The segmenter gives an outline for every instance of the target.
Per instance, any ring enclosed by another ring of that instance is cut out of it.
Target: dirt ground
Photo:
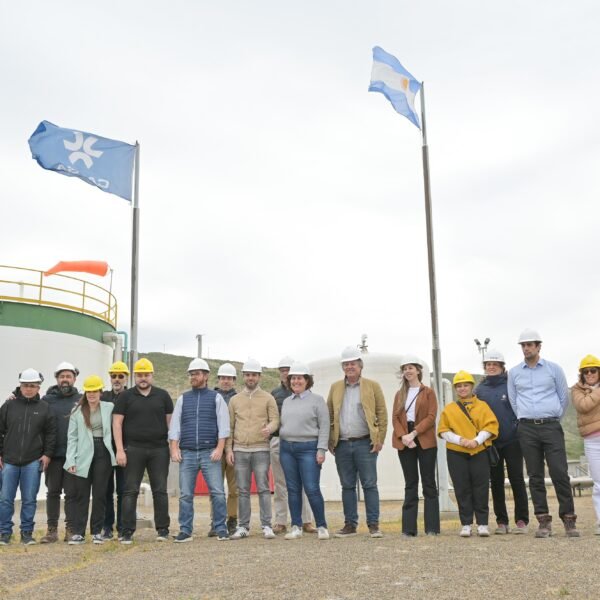
[[[122,546],[117,541],[98,546],[72,546],[62,543],[24,547],[15,541],[9,546],[0,548],[0,597],[48,599],[81,596],[91,600],[96,598],[253,599],[282,599],[313,598],[318,600],[460,598],[600,598],[600,536],[594,536],[595,521],[590,491],[575,499],[581,538],[567,540],[560,522],[555,522],[555,536],[545,540],[535,539],[533,523],[528,535],[462,539],[458,537],[459,524],[456,519],[443,520],[441,536],[403,540],[400,535],[401,502],[383,502],[381,527],[386,536],[381,539],[370,539],[363,522],[358,537],[318,541],[313,534],[296,541],[262,539],[257,524],[258,507],[254,504],[251,537],[237,541],[221,542],[206,537],[208,526],[208,499],[196,498],[195,538],[189,544],[155,543],[153,529],[139,529],[132,546]],[[343,524],[342,504],[329,502],[326,509],[330,532]],[[36,538],[43,535],[44,506],[38,510]],[[172,500],[172,532],[177,532],[177,501]],[[151,517],[151,509],[140,504],[140,513]],[[557,515],[556,500],[550,496],[551,511]],[[364,508],[361,502],[360,515],[363,520]]]

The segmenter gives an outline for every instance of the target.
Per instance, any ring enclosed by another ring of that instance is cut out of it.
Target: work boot
[[[229,534],[231,535],[236,531],[238,522],[236,517],[229,517],[227,520],[226,524]]]
[[[67,526],[65,530],[64,542],[69,542],[75,533]]]
[[[334,537],[341,538],[349,537],[357,535],[357,528],[355,524],[351,523],[345,523],[344,527],[334,533]]]
[[[538,529],[536,530],[535,535],[536,538],[549,538],[552,534],[551,524],[552,522],[552,516],[548,514],[541,515],[536,516],[539,523]]]
[[[50,543],[54,543],[58,541],[57,527],[48,527],[46,534],[40,539],[40,543],[45,544]]]
[[[577,516],[574,514],[570,515],[564,515],[562,519],[564,524],[565,532],[567,537],[580,537],[580,532],[576,528],[576,522]]]

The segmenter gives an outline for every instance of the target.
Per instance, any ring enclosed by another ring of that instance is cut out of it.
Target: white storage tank
[[[91,374],[98,374],[103,378],[106,387],[110,385],[107,372],[113,357],[113,344],[103,342],[103,334],[115,332],[117,310],[115,298],[109,291],[91,282],[64,275],[44,277],[42,271],[17,267],[0,266],[0,405],[18,384],[18,373],[29,366],[41,371],[45,378],[41,391],[42,395],[55,381],[53,375],[55,367],[62,361],[72,362],[80,369],[80,375],[76,385],[80,388],[85,377]]]
[[[376,381],[381,385],[385,398],[388,414],[388,425],[386,438],[384,446],[378,458],[378,487],[381,500],[395,500],[404,498],[404,480],[397,452],[392,446],[391,442],[392,426],[391,420],[394,397],[400,386],[398,375],[402,354],[363,353],[361,357],[364,364],[362,376]],[[344,378],[339,355],[335,357],[314,361],[310,363],[315,382],[313,391],[327,399],[328,394],[331,384]],[[335,464],[335,457],[328,453],[321,473],[321,488],[326,501],[341,501],[341,487]],[[430,385],[430,374],[429,366],[423,360],[423,381],[424,385]]]

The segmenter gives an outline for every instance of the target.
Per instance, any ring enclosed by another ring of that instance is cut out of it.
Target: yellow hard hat
[[[454,386],[460,383],[470,383],[475,385],[475,380],[471,374],[463,370],[456,373],[453,379],[453,384]]]
[[[108,371],[110,373],[123,373],[128,375],[130,374],[129,370],[127,366],[124,362],[120,361],[117,361],[112,364]]]
[[[140,358],[135,364],[133,369],[134,373],[154,373],[154,368],[152,362],[146,358]]]
[[[585,368],[596,367],[600,368],[600,359],[593,355],[589,354],[582,359],[580,363],[579,370],[581,370]]]
[[[102,390],[104,386],[102,379],[97,375],[92,375],[87,377],[84,381],[83,386],[83,390],[86,392],[90,392]]]

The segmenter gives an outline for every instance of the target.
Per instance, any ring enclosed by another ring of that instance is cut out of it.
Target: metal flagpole
[[[140,154],[140,145],[136,140],[136,148],[134,178],[134,189],[132,209],[132,245],[131,268],[131,309],[130,332],[129,367],[133,374],[133,366],[137,359],[138,355],[137,340],[138,318],[138,272],[139,258],[138,253],[139,239],[139,176]]]
[[[442,380],[441,355],[439,337],[437,302],[432,216],[429,159],[426,124],[424,83],[422,83],[420,98],[421,103],[422,137],[422,153],[424,184],[425,207],[427,240],[430,301],[432,332],[432,351],[434,382],[434,387],[438,401],[438,418],[444,407],[444,388]],[[438,448],[437,460],[438,464],[438,480],[440,507],[440,511],[452,511],[457,510],[449,497],[449,482],[447,466],[445,444],[442,443]]]

